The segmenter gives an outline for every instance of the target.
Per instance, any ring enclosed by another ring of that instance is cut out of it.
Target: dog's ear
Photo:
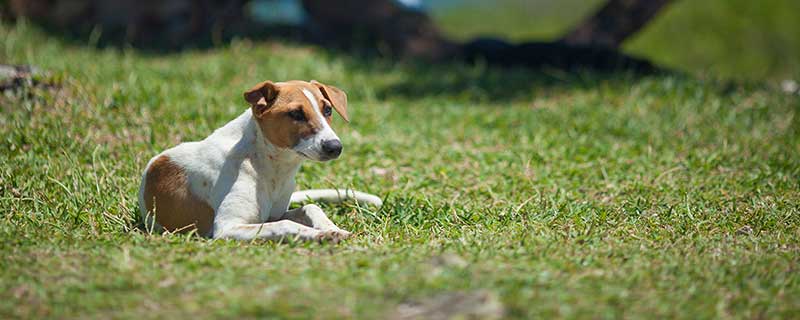
[[[254,117],[260,118],[267,109],[272,106],[276,99],[279,91],[277,86],[272,81],[265,81],[256,85],[250,89],[244,92],[244,98],[251,105]]]
[[[323,96],[331,102],[332,106],[342,117],[346,122],[350,122],[347,112],[347,97],[345,92],[340,89],[333,86],[328,85],[320,83],[314,80],[312,80],[309,82],[318,87]]]

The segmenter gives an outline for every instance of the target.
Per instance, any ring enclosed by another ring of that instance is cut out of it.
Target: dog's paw
[[[347,231],[343,230],[331,230],[327,231],[322,231],[317,235],[316,240],[320,242],[326,242],[337,243],[341,241],[350,237],[351,233]]]

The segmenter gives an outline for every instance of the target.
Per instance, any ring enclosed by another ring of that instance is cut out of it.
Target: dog
[[[172,232],[195,231],[201,236],[223,239],[251,240],[255,239],[278,240],[293,238],[308,241],[339,241],[349,237],[351,233],[336,226],[317,205],[311,204],[289,211],[289,204],[311,199],[336,202],[352,199],[364,204],[381,205],[383,201],[377,196],[357,191],[337,189],[310,190],[295,192],[295,176],[303,160],[326,161],[338,158],[342,151],[341,141],[331,127],[332,114],[334,110],[349,124],[346,93],[338,88],[312,80],[279,82],[263,81],[244,93],[244,99],[251,105],[245,112],[201,141],[182,143],[155,156],[148,163],[143,174],[139,192],[139,206],[145,223],[155,229]]]

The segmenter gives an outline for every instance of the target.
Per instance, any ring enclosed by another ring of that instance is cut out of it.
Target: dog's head
[[[257,121],[265,138],[276,147],[293,150],[302,156],[313,160],[322,161],[332,160],[339,156],[342,150],[341,141],[331,127],[332,111],[336,111],[348,122],[346,93],[336,87],[320,83],[313,80],[309,82],[300,81],[277,82],[263,81],[244,93],[244,98],[251,106],[253,115]]]

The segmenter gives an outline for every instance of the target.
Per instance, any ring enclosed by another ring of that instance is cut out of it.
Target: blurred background
[[[647,58],[661,65],[682,70],[691,70],[716,73],[724,77],[751,79],[781,79],[797,75],[800,71],[800,20],[796,17],[800,9],[800,1],[782,0],[747,1],[741,0],[708,0],[702,1],[679,0],[673,1],[637,32],[625,41],[621,47],[624,52]],[[528,39],[555,40],[585,19],[607,1],[601,0],[501,0],[493,3],[484,1],[431,1],[431,14],[447,35],[462,39],[485,34],[496,35],[517,41]],[[484,24],[475,22],[482,18],[493,22]]]
[[[291,41],[311,42],[348,53],[385,55],[434,61],[458,57],[469,61],[482,60],[490,64],[602,69],[630,68],[650,71],[652,66],[731,79],[784,81],[800,75],[800,0],[714,0],[704,1],[670,0],[504,0],[494,1],[462,0],[345,0],[341,1],[291,0],[238,0],[224,1],[202,0],[141,1],[131,0],[7,0],[0,2],[4,19],[15,20],[23,17],[69,39],[91,44],[133,46],[148,50],[165,51],[221,45],[234,38],[281,38]]]

